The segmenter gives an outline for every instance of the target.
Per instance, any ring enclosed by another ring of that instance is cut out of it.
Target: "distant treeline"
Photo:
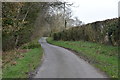
[[[84,25],[76,27],[71,28],[67,30],[61,31],[63,32],[54,33],[53,35],[53,39],[56,40],[72,41],[77,41],[81,40],[93,42],[97,42],[105,44],[114,45],[114,46],[118,45],[118,43],[120,39],[119,32],[120,34],[120,29],[118,23],[118,18],[113,18],[115,19],[109,19],[102,21],[96,21],[98,22],[91,23]]]

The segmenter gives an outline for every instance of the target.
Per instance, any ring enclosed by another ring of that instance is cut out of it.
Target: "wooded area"
[[[3,28],[2,33],[2,43],[3,51],[9,50],[14,48],[18,48],[20,46],[25,43],[41,36],[52,36],[52,34],[55,33],[53,36],[54,36],[54,40],[83,40],[87,41],[98,42],[106,44],[117,45],[120,38],[119,39],[119,34],[120,30],[118,26],[118,18],[105,20],[106,21],[98,21],[93,23],[85,24],[87,25],[82,24],[82,20],[81,22],[78,18],[75,18],[75,20],[71,19],[71,11],[69,7],[73,4],[71,4],[63,2],[36,2],[32,3],[28,2],[19,2],[15,3],[11,2],[4,2],[2,5],[2,19],[3,23],[2,24]],[[75,27],[73,26],[78,26],[80,27],[70,28],[71,27]]]
[[[39,37],[44,36],[48,36],[55,32],[62,31],[65,27],[65,20],[69,19],[70,17],[70,12],[72,11],[67,7],[72,5],[71,4],[67,4],[63,2],[32,2],[34,3],[26,2],[16,2],[18,3],[10,2],[3,2],[2,5],[2,28],[3,26],[2,35],[2,50],[5,51],[12,49],[17,48],[23,44],[32,40]]]

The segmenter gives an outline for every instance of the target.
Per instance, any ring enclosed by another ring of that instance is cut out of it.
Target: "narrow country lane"
[[[88,63],[82,59],[81,59],[77,56],[71,52],[66,49],[56,46],[52,45],[47,43],[45,38],[44,37],[39,40],[39,41],[44,50],[44,60],[42,64],[34,78],[106,78],[106,76],[104,75],[99,71]]]

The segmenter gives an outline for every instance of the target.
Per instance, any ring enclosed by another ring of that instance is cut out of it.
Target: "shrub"
[[[68,41],[72,40],[75,41],[82,40],[94,42],[96,42],[112,45],[117,45],[117,44],[119,40],[118,36],[119,37],[118,33],[120,33],[119,29],[118,28],[118,18],[114,18],[116,19],[110,19],[112,20],[108,19],[110,20],[100,21],[96,22],[87,24],[79,27],[74,27],[67,30],[61,31],[63,32],[54,33],[53,38],[55,40],[61,40]],[[107,35],[108,41],[105,40],[105,39]]]

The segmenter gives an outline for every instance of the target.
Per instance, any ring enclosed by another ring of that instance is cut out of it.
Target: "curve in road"
[[[44,60],[42,64],[34,78],[108,78],[104,75],[99,71],[87,62],[77,56],[70,51],[66,49],[56,46],[49,44],[46,42],[46,37],[45,39],[44,37],[39,40],[39,41],[41,45],[44,50]]]

